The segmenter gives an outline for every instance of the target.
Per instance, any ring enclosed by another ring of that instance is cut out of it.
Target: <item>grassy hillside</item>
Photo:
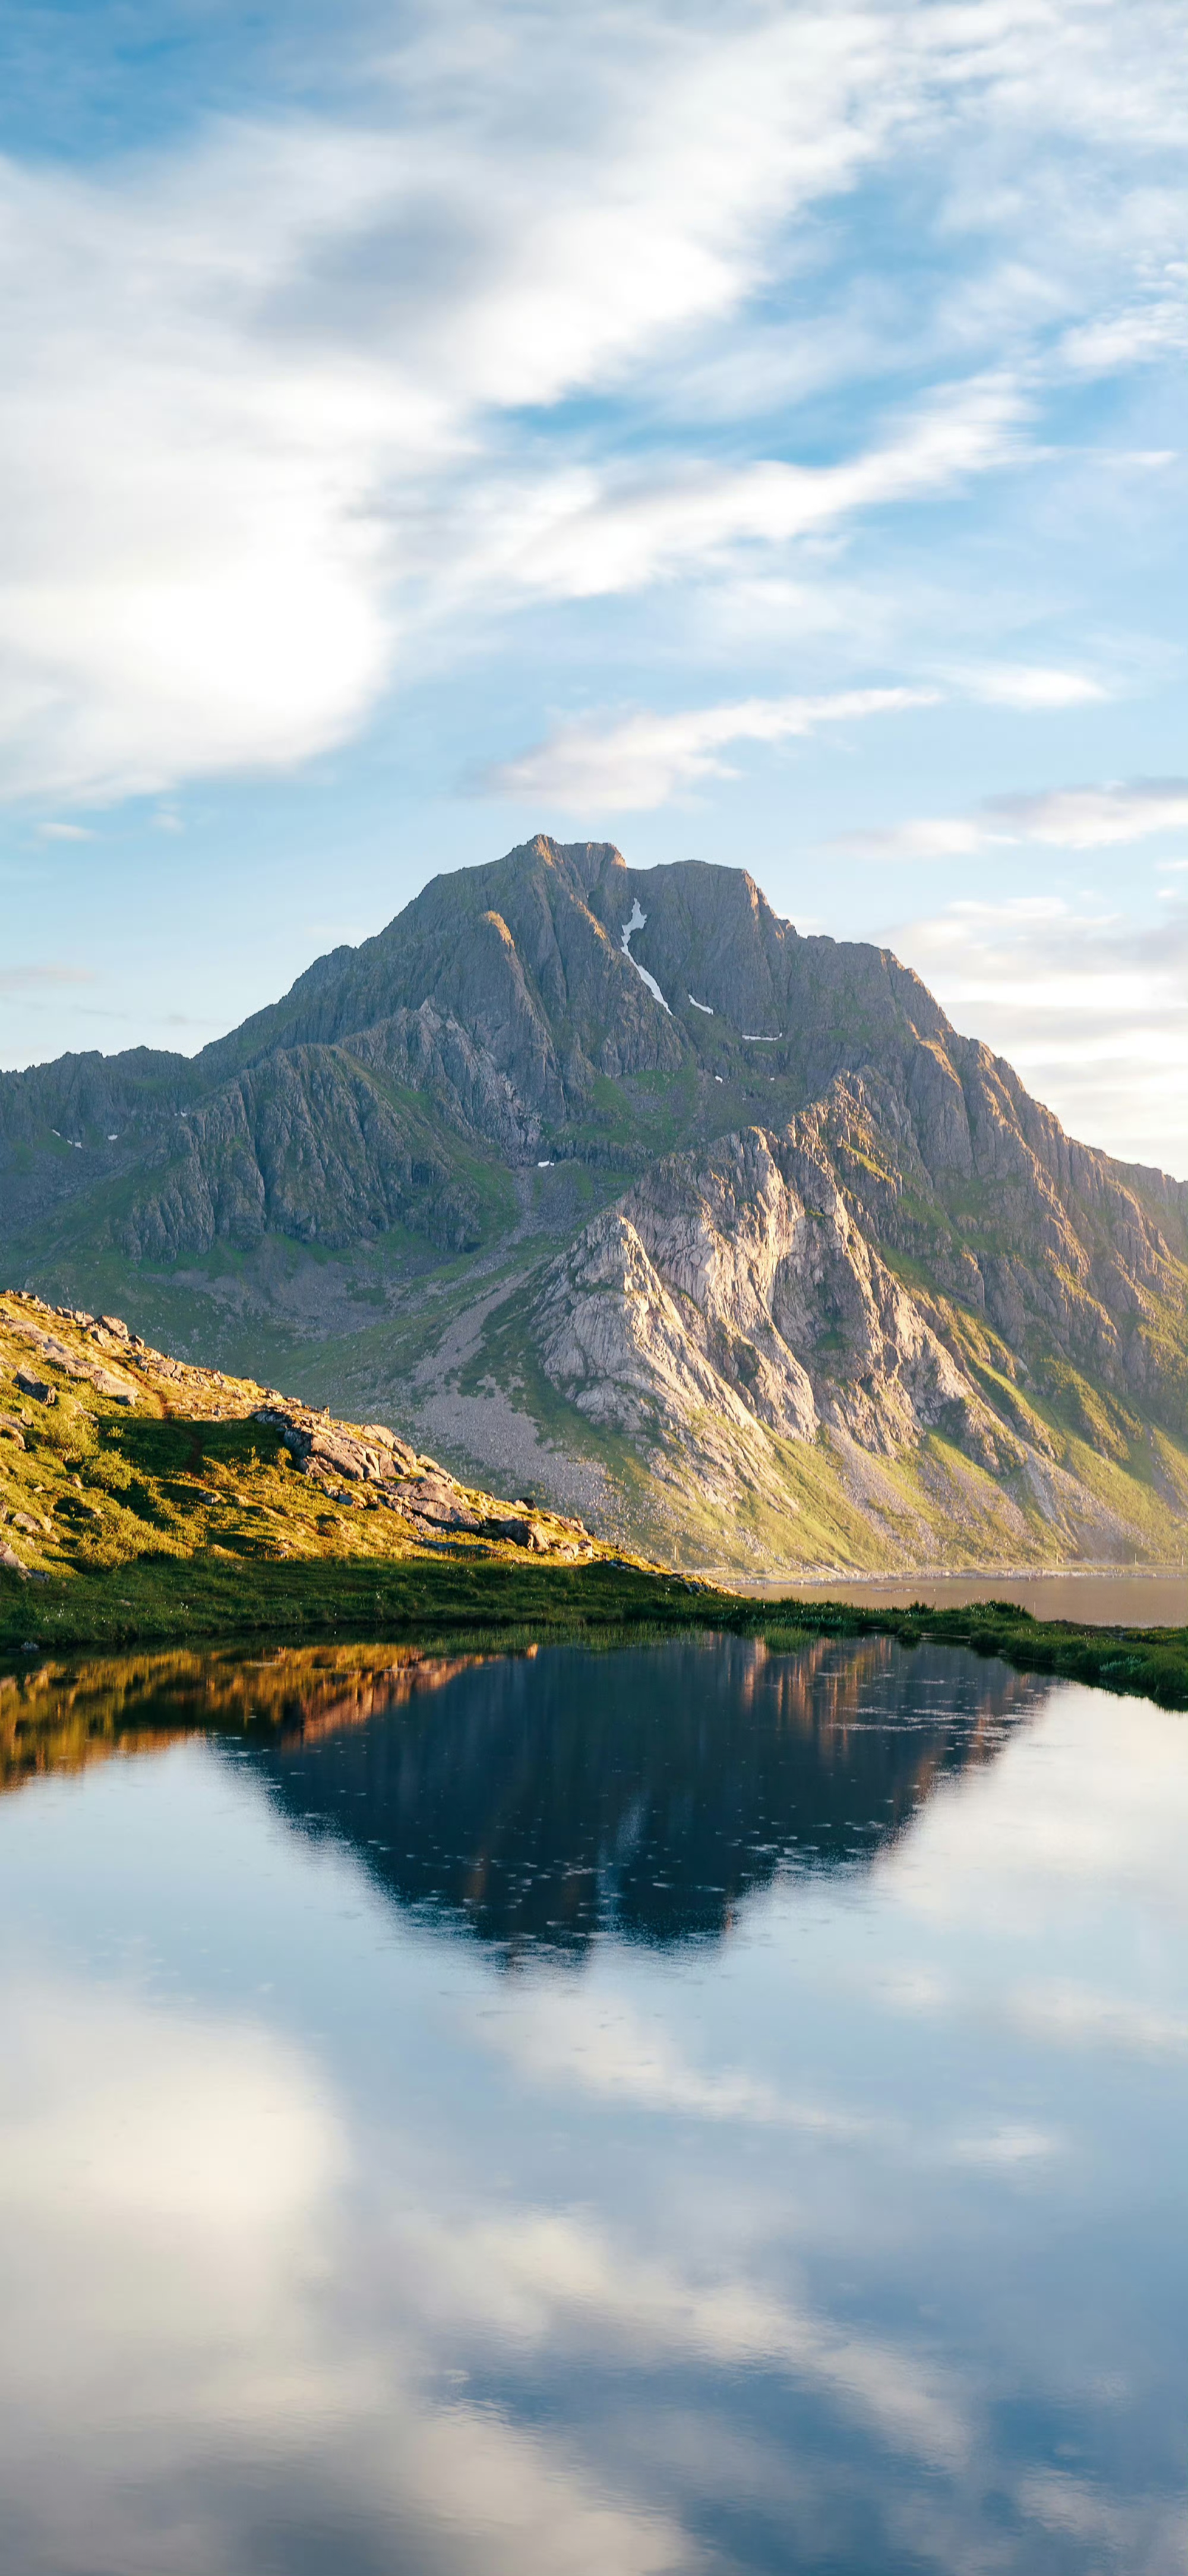
[[[608,1643],[697,1627],[763,1636],[773,1651],[792,1652],[811,1635],[891,1633],[909,1645],[928,1638],[966,1644],[1027,1669],[1066,1675],[1188,1706],[1188,1631],[1091,1630],[1036,1622],[1004,1602],[955,1611],[868,1611],[841,1604],[757,1603],[620,1554],[524,1499],[503,1504],[476,1488],[452,1487],[458,1510],[479,1526],[430,1532],[406,1497],[433,1484],[433,1461],[417,1459],[404,1483],[327,1468],[307,1473],[276,1424],[285,1423],[297,1444],[316,1433],[346,1453],[370,1436],[370,1425],[302,1424],[274,1390],[189,1368],[97,1319],[53,1312],[29,1297],[0,1297],[0,1652],[10,1671],[0,1682],[0,1714],[20,1732],[36,1719],[36,1690],[23,1664],[31,1653],[44,1680],[70,1650],[188,1647],[239,1637],[293,1649],[318,1638],[383,1637],[450,1654],[528,1647],[548,1638]],[[37,1762],[13,1737],[8,1756],[18,1772]]]
[[[0,1295],[0,1557],[9,1627],[33,1620],[52,1585],[58,1624],[90,1616],[62,1603],[106,1600],[120,1632],[119,1610],[159,1598],[162,1618],[185,1624],[188,1592],[244,1604],[244,1624],[253,1625],[252,1589],[286,1568],[293,1599],[322,1602],[329,1583],[361,1566],[391,1570],[419,1563],[512,1566],[529,1554],[562,1563],[610,1554],[580,1527],[521,1496],[507,1502],[443,1475],[433,1460],[398,1441],[404,1464],[376,1450],[370,1426],[325,1423],[259,1383],[193,1367],[148,1346],[120,1322],[50,1309],[31,1295]],[[323,1466],[300,1456],[314,1434],[336,1443]],[[370,1442],[376,1471],[359,1468],[359,1444]],[[435,1497],[457,1515],[433,1520]]]

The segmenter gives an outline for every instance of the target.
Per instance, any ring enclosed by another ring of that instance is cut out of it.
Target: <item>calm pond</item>
[[[840,1578],[814,1583],[731,1578],[734,1588],[765,1598],[827,1599],[867,1606],[908,1606],[921,1601],[931,1607],[954,1608],[980,1601],[1004,1599],[1028,1611],[1034,1618],[1097,1625],[1183,1626],[1188,1623],[1188,1574],[1181,1570],[1166,1572],[1084,1572],[1079,1570],[1015,1576],[1005,1574]]]
[[[40,1731],[8,1721],[38,1695],[28,1676],[0,1691],[8,1795],[0,1800],[0,2564],[18,2576],[854,2576],[1180,2576],[1184,2536],[1186,2014],[1184,1929],[1188,1722],[1148,1704],[1022,1677],[960,1651],[823,1640],[796,1656],[708,1638],[627,1652],[441,1661],[352,1648],[247,1665],[178,1657],[91,1670],[42,1693]]]

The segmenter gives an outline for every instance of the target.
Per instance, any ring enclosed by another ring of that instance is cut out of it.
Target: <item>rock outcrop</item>
[[[0,1411],[0,1524],[34,1544],[20,1553],[4,1540],[0,1566],[23,1580],[117,1563],[163,1550],[184,1559],[207,1550],[283,1556],[341,1554],[340,1533],[356,1511],[384,1507],[393,1517],[375,1543],[376,1523],[367,1524],[374,1554],[481,1541],[480,1553],[509,1549],[568,1563],[599,1553],[581,1521],[467,1486],[385,1424],[345,1422],[256,1383],[188,1365],[154,1348],[117,1318],[49,1307],[28,1293],[0,1292],[0,1390],[8,1380],[27,1404],[22,1416]],[[135,1387],[91,1359],[92,1344],[123,1346],[140,1380]],[[23,1364],[22,1351],[33,1342],[52,1375],[43,1379]],[[352,1506],[343,1520],[324,1516],[325,1505]],[[161,1437],[184,1429],[181,1468],[175,1442]],[[141,1408],[135,1427],[123,1418],[129,1402]],[[124,1443],[135,1435],[134,1467]],[[32,1407],[54,1409],[39,1422]]]

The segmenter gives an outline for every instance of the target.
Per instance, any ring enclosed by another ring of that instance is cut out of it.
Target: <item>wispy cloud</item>
[[[1077,0],[965,7],[756,11],[716,20],[658,4],[555,13],[495,0],[480,11],[443,5],[382,54],[371,21],[348,28],[352,75],[367,117],[283,110],[195,123],[184,146],[71,173],[49,160],[0,167],[9,314],[0,467],[6,493],[0,778],[6,793],[111,798],[207,774],[284,769],[352,736],[429,632],[463,655],[479,617],[497,623],[536,601],[626,593],[747,551],[769,557],[874,512],[922,505],[1031,454],[1046,334],[1126,330],[1141,355],[1170,218],[1151,161],[1175,129],[1167,27],[1156,0],[1121,15]],[[836,215],[898,157],[921,191],[924,273],[973,264],[960,311],[939,312],[950,287],[898,283],[818,351],[813,382],[863,382],[862,411],[825,453],[768,416],[724,453],[708,381],[733,369],[757,405],[772,303],[799,289],[781,324],[784,363],[826,323],[835,299],[818,218]],[[1093,189],[1067,182],[1083,156]]]
[[[35,964],[0,969],[0,990],[14,993],[35,990],[40,987],[56,987],[91,984],[96,980],[92,970],[75,966],[51,963]]]
[[[1009,2001],[1007,2010],[1018,2024],[1047,2042],[1087,2048],[1098,2047],[1157,2059],[1188,2056],[1188,2015],[1151,2007],[1124,1993],[1108,1993],[1068,1980],[1040,1981],[1022,1987]]]
[[[947,692],[933,686],[902,686],[741,701],[664,713],[642,708],[616,720],[593,719],[562,724],[520,756],[489,766],[478,779],[479,792],[520,801],[538,799],[573,810],[652,810],[709,780],[738,774],[721,755],[728,746],[748,742],[769,745],[815,733],[823,727],[940,704]],[[1181,792],[1178,782],[1141,782],[1131,789],[1071,789],[1043,796],[994,799],[972,816],[921,818],[889,830],[843,836],[835,845],[860,856],[944,858],[1031,838],[1082,848],[1171,827],[1188,808],[1188,786]],[[1098,684],[1066,672],[1022,669],[959,675],[963,693],[1023,709],[1080,704],[1105,695]]]
[[[1056,668],[1021,666],[997,666],[962,674],[962,683],[970,696],[987,703],[1021,710],[1048,711],[1088,704],[1106,698],[1107,690],[1087,675]]]
[[[833,2141],[851,2140],[871,2133],[902,2148],[905,2136],[895,2119],[875,2120],[835,2102],[789,2094],[764,2076],[743,2068],[702,2070],[623,2001],[611,2012],[603,1995],[594,2010],[573,1994],[554,1995],[541,1990],[522,2003],[515,2015],[482,2036],[499,2047],[532,2081],[565,2090],[575,2084],[596,2095],[629,2100],[654,2111],[704,2120],[783,2127]]]
[[[1017,462],[1027,450],[1022,429],[1029,405],[1011,380],[995,377],[944,389],[884,438],[838,463],[808,467],[768,459],[728,473],[669,456],[647,479],[572,474],[515,499],[507,493],[487,505],[489,525],[476,539],[475,556],[487,582],[496,576],[525,590],[578,599],[634,590],[693,566],[708,568],[727,563],[737,549],[774,549],[833,529],[862,511],[941,494],[971,478]]]
[[[96,1985],[84,1990],[45,1987],[3,2014],[0,2228],[10,2326],[0,2358],[0,2403],[23,2430],[5,2487],[48,2564],[85,2564],[79,2533],[100,2531],[114,2563],[143,2562],[129,2467],[153,2491],[185,2487],[190,2566],[243,2565],[286,2546],[292,2506],[279,2504],[289,2457],[316,2520],[341,2527],[344,2473],[351,2498],[345,2564],[389,2563],[395,2526],[404,2563],[493,2576],[546,2576],[604,2568],[619,2576],[652,2576],[695,2563],[677,2515],[619,2492],[582,2459],[581,2441],[469,2402],[458,2353],[475,2362],[493,2323],[546,2351],[588,2282],[603,2344],[626,2345],[634,2286],[628,2257],[580,2222],[519,2211],[460,2227],[445,2194],[381,2184],[364,2217],[342,2223],[342,2181],[357,2169],[350,2113],[310,2054],[257,2023],[159,2010]],[[905,2388],[896,2392],[897,2348],[872,2347],[889,2380],[883,2415],[922,2440],[943,2438],[956,2410],[903,2355]],[[682,2281],[663,2278],[652,2296],[668,2346],[680,2352]],[[794,2319],[832,2394],[842,2337]],[[276,2469],[242,2507],[243,2464],[266,2454]],[[126,2319],[120,2369],[111,2371],[111,2317]],[[110,2384],[100,2433],[89,2393],[101,2377]],[[309,2296],[311,2261],[330,2291],[328,2305]],[[716,2301],[724,2338],[732,2328],[727,2284]],[[767,2323],[760,2293],[751,2340]]]
[[[486,793],[519,800],[539,799],[573,810],[649,810],[713,777],[733,774],[720,755],[729,744],[751,742],[770,745],[811,734],[821,727],[934,703],[936,692],[920,689],[870,689],[823,696],[747,701],[661,715],[644,709],[609,725],[596,723],[561,726],[544,742],[515,760],[491,768],[479,783]]]
[[[1165,279],[1157,279],[1143,298],[1067,330],[1060,343],[1060,357],[1071,370],[1088,375],[1119,373],[1183,350],[1188,341],[1182,261],[1176,261]]]
[[[1124,785],[1080,786],[1029,794],[1013,794],[987,799],[969,815],[917,817],[896,826],[835,836],[831,846],[854,856],[881,859],[942,859],[974,854],[998,846],[1033,842],[1077,851],[1120,845],[1188,826],[1188,779],[1140,780]]]
[[[957,1026],[1006,1057],[1070,1132],[1119,1155],[1188,1177],[1188,1028],[1182,1003],[1188,954],[1188,917],[1181,906],[1152,929],[1140,928],[1104,908],[1043,895],[1003,902],[963,900],[894,933],[895,950],[925,978]]]
[[[891,32],[857,15],[807,27],[771,18],[712,37],[643,6],[630,27],[596,9],[553,30],[511,5],[479,24],[450,9],[375,70],[367,128],[307,117],[211,127],[184,154],[83,180],[46,169],[0,171],[13,294],[3,446],[8,606],[0,622],[7,709],[1,740],[9,788],[97,796],[154,790],[187,774],[290,765],[354,732],[384,685],[405,615],[472,599],[484,564],[460,562],[505,501],[497,418],[619,377],[677,334],[718,322],[760,281],[774,233],[796,207],[846,185],[887,122],[877,100]],[[540,457],[513,467],[514,517],[525,538],[554,519],[566,478]],[[578,538],[546,577],[573,587]]]

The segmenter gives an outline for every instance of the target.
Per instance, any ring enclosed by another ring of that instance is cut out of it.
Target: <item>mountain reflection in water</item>
[[[923,1647],[907,1654],[888,1640],[817,1641],[794,1654],[769,1654],[761,1643],[730,1638],[594,1656],[572,1648],[444,1671],[432,1701],[419,1690],[385,1710],[379,1688],[331,1709],[254,1757],[281,1813],[309,1834],[331,1833],[362,1850],[372,1876],[404,1905],[454,1922],[513,1957],[538,1946],[580,1955],[600,1932],[660,1944],[722,1934],[739,1902],[787,1868],[861,1867],[916,1812],[939,1777],[989,1759],[1003,1740],[1003,1722],[1036,1705],[1045,1687],[951,1649]]]
[[[0,2567],[35,2576],[712,2576],[1170,2576],[1183,2565],[1184,1834],[1188,1757],[1182,1718],[948,1650],[820,1640],[793,1654],[703,1637],[622,1651],[449,1658],[378,1645],[42,1663],[1,1690],[0,1910]]]
[[[907,1652],[888,1639],[814,1640],[795,1652],[769,1652],[761,1640],[707,1637],[598,1654],[561,1646],[524,1654],[443,1656],[391,1647],[293,1649],[265,1658],[175,1651],[40,1668],[0,1688],[0,1789],[123,1754],[161,1752],[187,1733],[210,1735],[263,1778],[277,1813],[308,1837],[331,1837],[358,1852],[373,1879],[399,1903],[502,1949],[509,1962],[535,1946],[577,1957],[602,1933],[661,1945],[723,1934],[739,1902],[787,1870],[861,1869],[918,1812],[939,1779],[993,1759],[1007,1726],[1043,1704],[1049,1685],[958,1649],[927,1645]]]

